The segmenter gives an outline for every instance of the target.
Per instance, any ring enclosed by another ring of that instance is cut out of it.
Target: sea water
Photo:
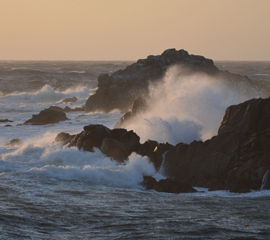
[[[120,164],[103,155],[98,149],[91,153],[68,147],[54,141],[56,135],[61,132],[73,134],[80,133],[85,125],[94,124],[103,124],[112,129],[122,115],[118,110],[108,113],[97,112],[93,113],[77,112],[66,113],[69,120],[55,124],[41,126],[21,125],[33,115],[50,106],[71,107],[80,107],[84,105],[88,97],[95,92],[97,85],[97,76],[102,73],[110,74],[120,69],[124,69],[131,62],[44,62],[0,61],[0,119],[8,119],[14,122],[0,124],[0,239],[232,239],[242,237],[260,239],[270,239],[270,190],[254,191],[244,194],[230,193],[226,191],[207,192],[207,189],[197,188],[198,193],[179,194],[159,193],[152,190],[145,190],[140,183],[145,175],[152,175],[158,180],[164,178],[161,171],[156,173],[153,165],[139,155],[132,154],[127,162]],[[136,124],[132,124],[127,128],[132,129],[141,137],[141,144],[149,138],[161,142],[168,142],[175,144],[181,141],[189,143],[194,140],[204,140],[215,135],[225,110],[229,105],[239,103],[252,97],[260,97],[256,91],[253,96],[248,96],[229,88],[206,76],[195,76],[185,79],[178,80],[178,67],[169,70],[164,77],[162,88],[150,86],[150,92],[156,101],[151,106],[151,110],[144,116],[139,116]],[[215,62],[219,69],[241,74],[261,83],[268,87],[270,83],[270,62]],[[11,140],[18,138],[23,142],[21,146],[4,146]],[[73,103],[62,103],[62,100],[75,96],[79,99]]]

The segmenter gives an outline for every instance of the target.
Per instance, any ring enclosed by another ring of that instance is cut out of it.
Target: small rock
[[[4,146],[21,146],[22,144],[21,140],[19,138],[17,139],[13,139],[7,144]]]

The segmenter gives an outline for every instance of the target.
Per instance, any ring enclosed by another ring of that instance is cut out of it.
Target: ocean
[[[112,129],[124,113],[117,111],[107,113],[97,112],[93,113],[71,112],[66,113],[69,120],[55,124],[43,125],[21,125],[33,115],[50,106],[71,107],[80,107],[84,105],[88,97],[96,91],[98,74],[106,73],[110,74],[131,64],[133,62],[55,61],[0,61],[0,119],[8,119],[13,122],[0,122],[0,239],[270,239],[270,190],[254,191],[243,194],[232,193],[225,191],[209,191],[203,188],[196,188],[199,192],[180,194],[160,193],[153,190],[145,190],[141,183],[144,175],[151,175],[158,179],[164,178],[162,168],[157,174],[151,163],[147,159],[135,154],[131,155],[129,161],[120,164],[103,155],[100,151],[86,152],[54,142],[56,135],[61,132],[75,134],[83,131],[83,126],[91,124],[102,124]],[[161,89],[151,86],[152,96],[162,96],[162,103],[140,119],[136,125],[128,126],[141,137],[141,143],[148,139],[175,144],[181,141],[189,143],[194,140],[205,140],[215,135],[226,108],[230,105],[239,103],[252,97],[261,97],[258,93],[248,96],[201,76],[197,75],[178,84],[179,77],[173,67],[164,77],[165,84]],[[214,64],[221,70],[225,70],[245,76],[270,88],[270,62],[241,62],[219,61]],[[11,141],[18,138],[22,141],[22,146],[4,146]],[[62,103],[63,99],[75,96],[79,99],[73,103]]]

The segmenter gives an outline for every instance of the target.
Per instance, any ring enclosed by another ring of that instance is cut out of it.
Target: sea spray
[[[240,90],[230,86],[226,80],[204,74],[185,74],[186,70],[181,66],[172,66],[166,73],[161,83],[149,85],[150,98],[147,100],[148,110],[142,114],[136,117],[129,123],[127,128],[135,131],[141,137],[142,142],[149,138],[161,142],[168,142],[175,145],[179,142],[189,143],[194,140],[206,140],[217,134],[218,128],[224,113],[227,107],[247,100],[252,97],[258,97],[258,91],[244,93]]]

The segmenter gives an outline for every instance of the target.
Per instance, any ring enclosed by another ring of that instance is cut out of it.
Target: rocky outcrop
[[[197,192],[191,185],[182,181],[175,179],[165,178],[167,179],[162,179],[157,182],[156,179],[150,176],[144,176],[144,181],[143,179],[142,185],[147,189],[153,189],[159,192],[174,193],[186,193]]]
[[[83,150],[92,152],[96,148],[100,149],[103,153],[115,160],[122,162],[127,159],[132,152],[136,152],[140,145],[140,139],[138,135],[132,131],[128,131],[125,129],[115,129],[111,130],[103,125],[96,124],[92,125],[92,124],[84,127],[84,131],[76,135],[70,135],[67,133],[60,133],[55,137],[55,142],[63,142],[63,144],[69,144],[69,147],[76,147]]]
[[[43,110],[38,114],[36,115],[32,115],[32,118],[28,120],[23,124],[25,125],[43,125],[55,123],[59,123],[57,122],[68,120],[65,113],[61,111],[46,109],[44,110]]]
[[[238,105],[229,107],[224,115],[218,135],[209,140],[202,142],[195,141],[190,144],[186,144],[180,143],[167,152],[164,161],[164,173],[168,176],[184,180],[195,186],[207,187],[211,190],[225,189],[234,192],[247,192],[251,189],[260,189],[265,172],[270,169],[270,129],[267,122],[270,122],[269,105],[269,99],[253,99]]]
[[[231,106],[227,108],[218,131],[218,134],[235,131],[240,132],[256,132],[265,130],[270,128],[270,98],[263,99],[259,98],[260,99],[252,99],[240,104]]]
[[[131,108],[131,111],[128,112],[124,114],[124,115],[115,126],[115,128],[123,128],[127,127],[128,124],[130,120],[131,120],[138,114],[143,112],[147,110],[148,106],[147,106],[145,98],[139,97],[134,100],[134,101]]]
[[[127,67],[123,70],[119,70],[109,76],[108,74],[101,74],[98,78],[98,88],[95,94],[89,97],[86,103],[85,108],[87,112],[100,111],[109,112],[115,109],[118,109],[123,112],[128,112],[130,109],[134,100],[141,96],[144,99],[148,99],[148,88],[150,83],[157,83],[161,81],[164,74],[169,67],[175,65],[181,65],[183,70],[181,72],[182,75],[187,75],[195,73],[203,73],[211,75],[231,87],[244,93],[248,93],[250,91],[256,91],[261,94],[264,90],[262,86],[245,77],[230,73],[227,71],[220,71],[214,64],[212,60],[196,55],[190,55],[187,51],[183,50],[168,49],[160,55],[155,56],[151,55],[144,59],[140,59],[135,63]],[[130,113],[123,117],[126,118],[130,117]]]
[[[157,56],[149,56],[145,59],[141,59],[123,70],[119,70],[110,76],[107,74],[103,74],[98,77],[98,89],[94,95],[90,96],[85,105],[87,112],[94,111],[101,111],[108,112],[114,109],[118,109],[124,112],[129,110],[134,100],[139,97],[145,97],[148,93],[148,87],[149,83],[159,81],[163,76],[168,67],[178,63],[187,66],[192,66],[192,71],[198,72],[201,71],[212,74],[218,72],[218,70],[214,65],[212,60],[200,56],[190,55],[184,50],[177,51],[174,49],[169,49]]]

